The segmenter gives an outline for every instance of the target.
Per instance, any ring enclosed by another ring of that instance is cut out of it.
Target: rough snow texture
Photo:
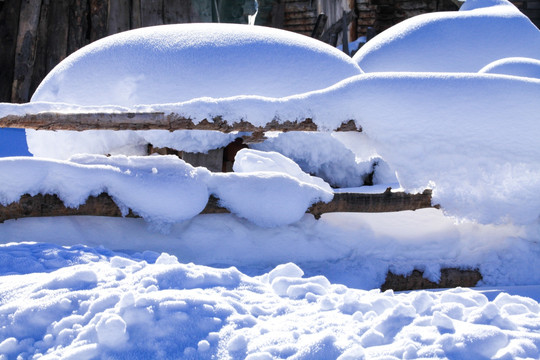
[[[540,32],[536,26],[512,4],[505,0],[467,0],[458,12],[438,12],[420,15],[406,20],[386,30],[368,42],[352,57],[365,72],[401,71],[428,72],[476,72],[493,61],[509,57],[527,57],[540,60]]]
[[[205,359],[342,359],[401,358],[491,358],[496,359],[539,358],[540,336],[538,332],[540,305],[533,299],[502,293],[492,300],[480,292],[466,289],[398,294],[387,292],[357,290],[333,284],[323,276],[303,277],[303,271],[294,264],[284,264],[259,277],[248,277],[234,268],[218,269],[178,262],[176,257],[164,253],[150,261],[84,248],[44,247],[38,244],[12,244],[0,247],[0,255],[8,258],[13,254],[24,260],[47,260],[49,252],[57,253],[57,264],[48,271],[30,271],[20,262],[8,268],[2,267],[0,272],[21,275],[3,276],[0,285],[0,340],[0,353],[6,358],[47,356],[51,358],[80,359],[118,357],[134,359],[160,358]]]
[[[203,210],[210,194],[216,194],[221,200],[223,205],[234,213],[259,225],[268,227],[284,225],[300,220],[311,204],[320,201],[330,201],[333,196],[330,186],[322,180],[304,173],[289,159],[277,153],[272,155],[258,155],[259,160],[264,157],[274,164],[273,172],[256,170],[253,159],[243,159],[244,167],[251,168],[251,172],[225,174],[213,173],[202,167],[195,168],[175,156],[160,156],[140,157],[85,155],[73,157],[70,162],[19,157],[0,159],[0,203],[5,205],[17,201],[24,194],[57,194],[67,207],[75,207],[84,203],[88,196],[108,192],[125,214],[130,209],[158,227],[192,218]]]
[[[520,57],[512,57],[510,58],[506,58],[495,61],[487,65],[478,72],[482,73],[490,73],[517,76],[540,79],[540,60]]]

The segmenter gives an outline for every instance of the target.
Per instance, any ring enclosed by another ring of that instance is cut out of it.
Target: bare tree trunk
[[[163,25],[163,0],[141,0],[141,25],[144,27],[158,25]]]
[[[109,2],[108,15],[108,35],[114,34],[125,31],[130,29],[130,0],[112,0]]]
[[[9,102],[11,99],[12,85],[14,78],[14,73],[15,57],[17,38],[17,33],[19,25],[19,16],[21,5],[21,0],[11,0],[0,4],[0,102]]]
[[[47,36],[47,53],[48,57],[47,62],[47,72],[49,72],[61,61],[67,56],[68,31],[69,25],[69,0],[55,0],[50,2],[48,27]]]

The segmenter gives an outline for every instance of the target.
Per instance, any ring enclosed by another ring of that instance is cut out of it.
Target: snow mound
[[[495,61],[487,65],[478,72],[480,73],[487,73],[500,74],[533,78],[540,79],[540,60],[520,57],[513,57],[509,58],[506,58]]]
[[[365,72],[397,71],[432,72],[476,72],[493,61],[508,57],[527,57],[540,60],[540,32],[536,26],[512,4],[505,0],[467,0],[458,12],[439,12],[420,15],[406,20],[386,30],[364,45],[353,58]]]
[[[226,97],[238,95],[255,95],[281,97],[324,88],[338,81],[361,72],[357,65],[342,53],[328,45],[305,36],[273,28],[230,24],[177,24],[142,28],[113,35],[90,44],[69,56],[50,72],[40,85],[33,96],[32,101],[62,102],[83,105],[124,105],[168,103],[180,102],[200,97]]]
[[[116,34],[92,43],[69,56],[50,72],[33,95],[32,102],[42,101],[83,105],[112,105],[132,107],[136,105],[178,103],[201,97],[218,98],[245,95],[282,97],[325,88],[339,81],[362,72],[353,60],[331,46],[302,35],[272,28],[229,24],[178,24],[143,28]],[[27,130],[28,150],[36,156],[66,159],[71,155],[81,153],[143,155],[147,142],[160,147],[165,146],[184,151],[205,152],[228,144],[233,136],[214,132],[199,132],[188,135],[184,132],[153,131],[149,133],[126,131],[89,131],[82,133],[63,131],[52,132]],[[225,115],[223,109],[215,115]]]
[[[5,358],[39,357],[88,359],[93,358],[125,358],[136,359],[159,358],[212,359],[223,358],[268,359],[284,358],[305,359],[431,358],[539,358],[540,340],[537,333],[540,317],[540,305],[533,299],[502,293],[492,300],[478,291],[460,288],[435,292],[422,291],[403,293],[358,290],[332,283],[323,276],[303,277],[303,271],[293,263],[282,265],[261,276],[250,277],[233,268],[220,269],[178,262],[174,257],[164,253],[153,262],[112,254],[47,273],[39,272],[1,277],[0,286],[1,308],[0,351]],[[20,244],[0,246],[6,252],[11,251],[24,261],[32,255],[19,253]],[[92,249],[80,249],[81,258]],[[44,247],[40,243],[25,247]]]
[[[216,194],[221,201],[221,205],[226,207],[234,213],[242,217],[250,219],[257,225],[268,227],[285,225],[300,220],[305,214],[306,209],[312,204],[319,201],[332,201],[333,193],[329,185],[322,180],[305,173],[291,160],[278,153],[266,153],[254,150],[244,149],[237,154],[237,159],[234,166],[235,173],[214,173],[209,183],[209,188],[212,193]]]
[[[139,157],[88,155],[73,156],[69,161],[63,161],[18,157],[0,159],[0,203],[5,205],[18,201],[23,194],[57,194],[67,207],[76,207],[84,203],[89,196],[96,196],[105,191],[113,198],[124,215],[131,209],[160,230],[169,230],[170,224],[193,218],[200,213],[207,204],[210,193],[218,195],[224,205],[234,213],[259,225],[269,227],[289,224],[299,220],[312,203],[319,201],[330,201],[333,196],[330,186],[322,180],[311,176],[294,167],[293,161],[278,154],[270,154],[265,158],[275,164],[274,171],[254,171],[247,173],[227,174],[213,173],[202,167],[195,168],[175,156],[153,156]],[[253,168],[246,159],[244,166]],[[257,157],[261,160],[265,156],[261,154]]]

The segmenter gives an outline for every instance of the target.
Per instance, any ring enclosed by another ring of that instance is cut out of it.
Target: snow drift
[[[540,32],[536,26],[512,4],[505,0],[467,0],[458,12],[438,12],[420,15],[406,20],[386,30],[368,42],[352,57],[365,72],[397,71],[432,72],[476,72],[491,62],[508,57],[527,57],[540,60]]]

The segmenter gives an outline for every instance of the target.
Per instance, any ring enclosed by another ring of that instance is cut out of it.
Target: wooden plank
[[[106,192],[96,196],[90,196],[85,203],[75,208],[66,207],[60,198],[54,194],[39,194],[32,196],[28,194],[23,195],[19,201],[6,205],[0,205],[0,223],[7,220],[30,217],[77,216],[75,215],[94,216],[123,217],[122,213],[112,198]],[[431,207],[431,192],[427,190],[422,194],[391,193],[393,195],[383,194],[335,194],[334,199],[328,203],[316,203],[305,212],[311,213],[318,219],[322,214],[332,212],[378,212],[414,210],[422,208]],[[220,205],[219,199],[211,196],[205,208],[200,214],[229,213],[229,210]],[[126,217],[138,217],[130,209]],[[360,197],[363,201],[357,201]]]
[[[138,130],[159,129],[172,131],[177,130],[212,130],[224,132],[238,131],[253,132],[278,131],[318,131],[317,125],[309,118],[291,121],[274,119],[263,126],[256,126],[246,121],[230,123],[221,117],[216,117],[210,120],[205,119],[196,124],[190,119],[176,114],[152,113],[80,113],[68,114],[48,112],[34,114],[27,114],[22,116],[10,115],[0,118],[0,127],[33,129],[40,130],[69,130],[78,131],[99,129],[104,130]],[[344,121],[336,131],[362,131],[358,128],[353,120]]]
[[[104,37],[108,34],[107,28],[108,20],[108,0],[89,0],[90,4],[90,42],[93,42]]]
[[[88,22],[89,8],[88,0],[70,0],[69,7],[69,16],[68,39],[67,54],[70,54],[88,44],[89,40],[87,36],[89,26]]]
[[[323,32],[328,18],[325,14],[321,13],[318,17],[312,32],[311,37],[316,39],[320,38]]]
[[[192,0],[163,0],[163,20],[164,24],[187,23],[192,23]]]
[[[9,1],[0,3],[0,102],[7,102],[11,101],[11,94],[14,75],[15,57],[18,30],[19,26],[19,16],[21,5],[21,0],[11,0]]]
[[[69,0],[57,0],[49,2],[49,14],[47,33],[47,64],[46,68],[47,72],[51,71],[57,64],[67,56],[68,31],[69,17]]]
[[[16,49],[13,84],[11,102],[24,102],[28,101],[36,50],[38,27],[40,14],[41,0],[24,0],[21,4],[18,33],[17,38]]]
[[[114,34],[125,31],[130,29],[130,0],[110,0],[109,3],[107,25],[107,31],[109,35]]]
[[[141,26],[141,7],[140,0],[131,0],[131,17],[130,28],[133,29],[140,28]]]
[[[140,0],[141,6],[141,25],[144,27],[158,25],[163,25],[163,0]]]

